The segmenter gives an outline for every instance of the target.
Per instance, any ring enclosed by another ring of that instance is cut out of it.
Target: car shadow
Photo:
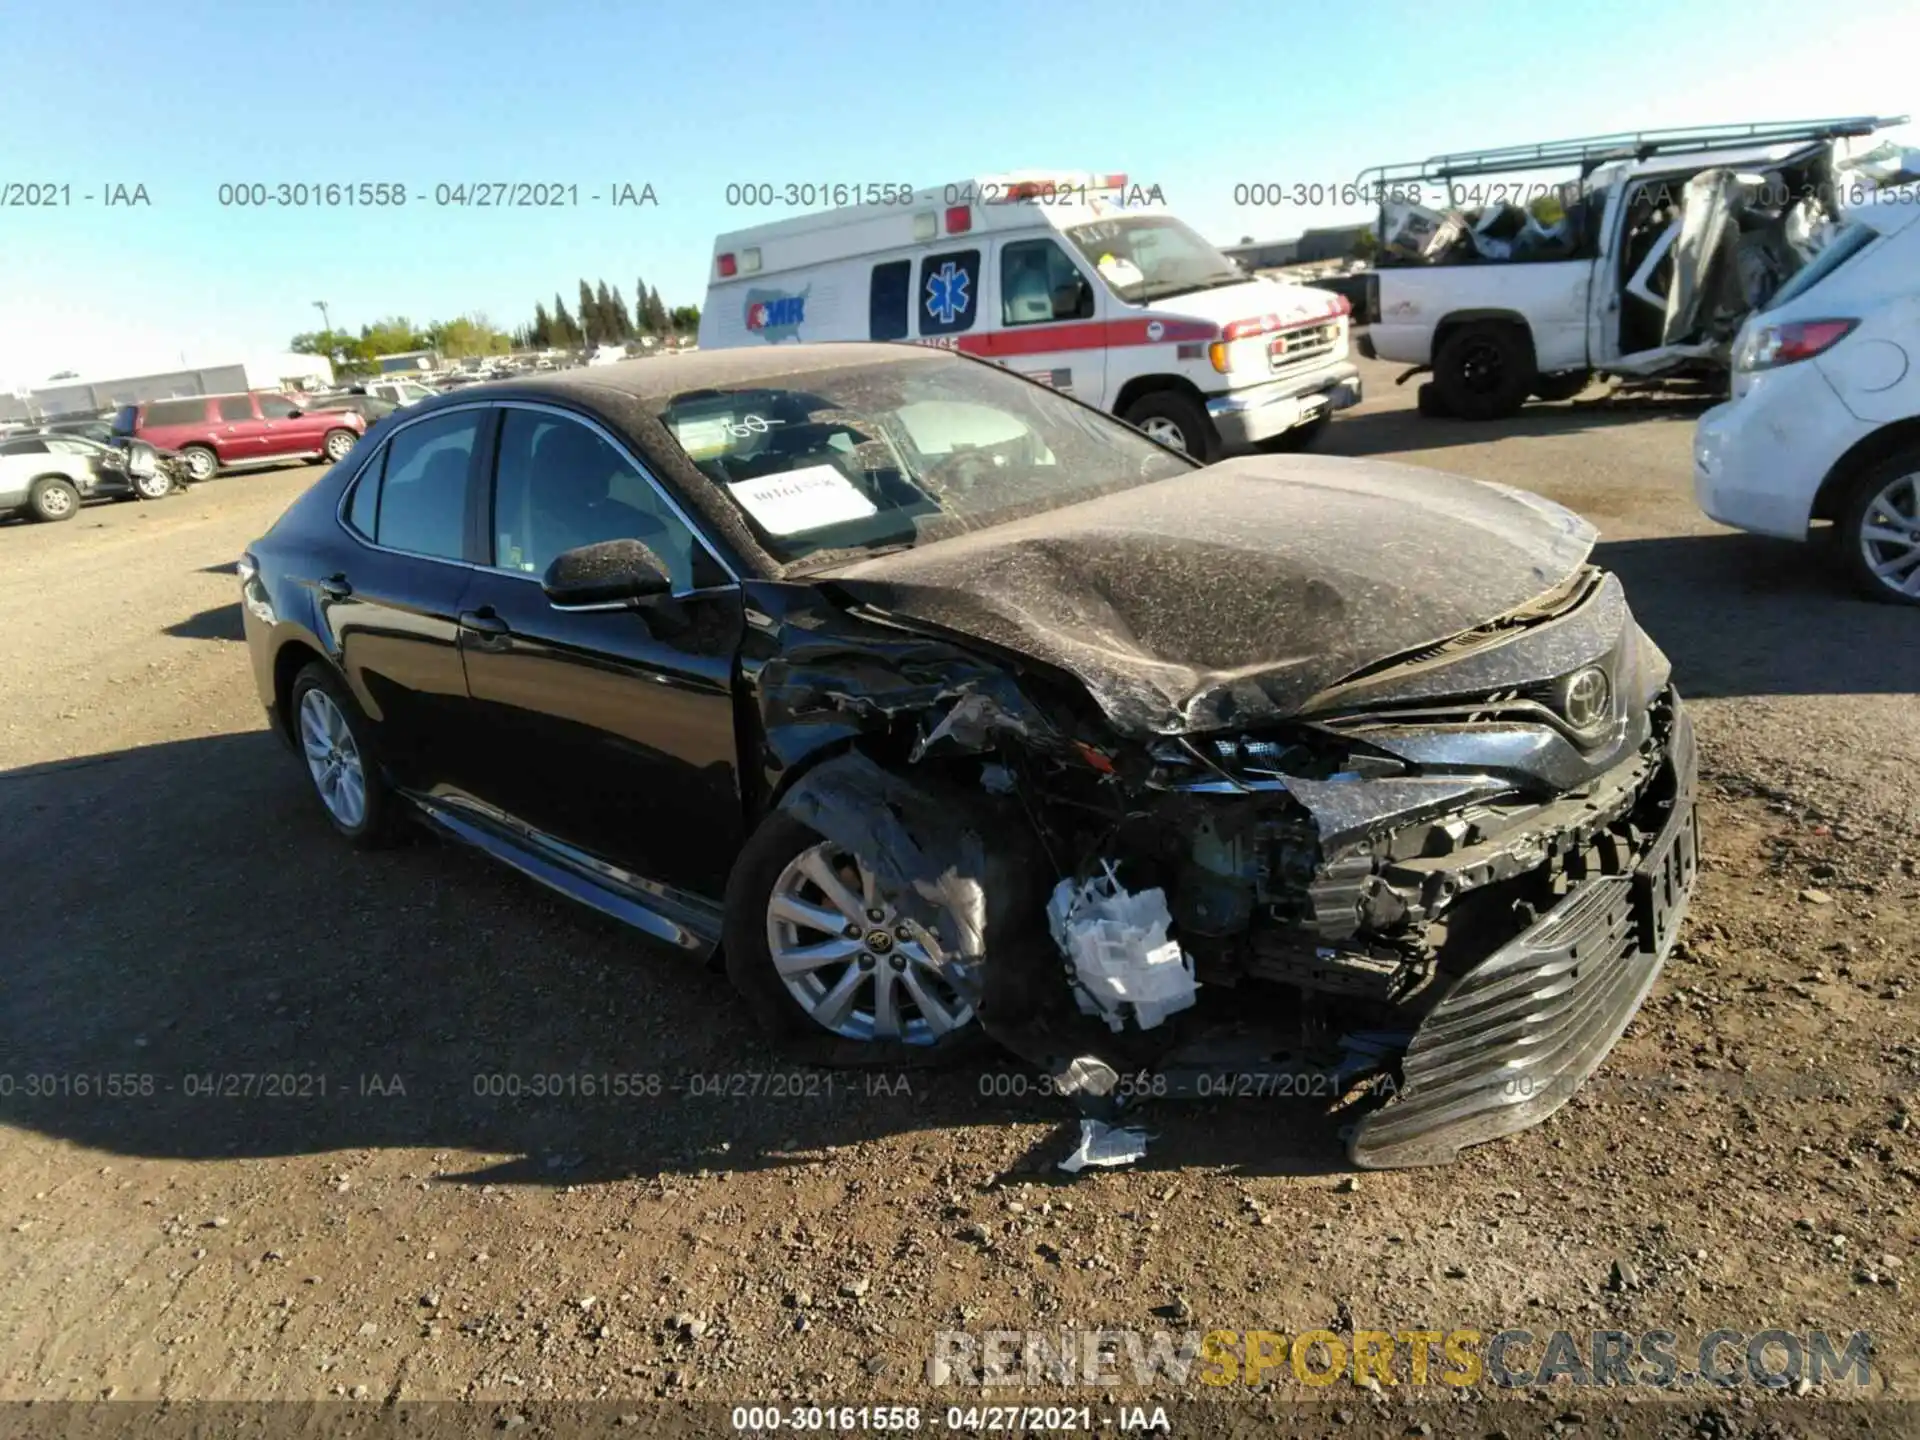
[[[1018,1171],[1044,1179],[1075,1138],[1072,1111],[1008,1059],[937,1070],[813,1071],[779,1061],[741,1013],[724,976],[556,896],[478,855],[428,837],[372,855],[348,848],[324,822],[295,759],[266,731],[177,741],[0,773],[0,804],[28,821],[0,835],[0,867],[11,893],[35,899],[11,910],[0,1041],[12,1077],[0,1091],[0,1121],[119,1155],[187,1159],[310,1155],[364,1147],[430,1148],[502,1158],[442,1178],[561,1185],[717,1169],[756,1170],[817,1161],[825,1150],[891,1134],[1018,1123],[1052,1127]],[[1145,1168],[1230,1165],[1268,1174],[1319,1174],[1346,1168],[1335,1124],[1303,1102],[1150,1102],[1131,1119],[1154,1135]]]
[[[1363,408],[1338,414],[1315,447],[1316,453],[1354,458],[1403,456],[1408,453],[1482,444],[1511,436],[1550,437],[1642,424],[1653,419],[1694,420],[1715,401],[1690,394],[1662,394],[1611,396],[1597,393],[1594,398],[1552,403],[1530,402],[1515,415],[1499,421],[1471,421],[1421,415],[1412,407]]]
[[[162,633],[177,638],[201,640],[218,640],[245,641],[244,626],[240,606],[236,603],[212,607],[164,628]]]
[[[1920,645],[1915,642],[1917,615],[1911,607],[1879,603],[1854,593],[1843,574],[1826,532],[1804,545],[1734,532],[1604,542],[1594,548],[1594,562],[1619,574],[1638,621],[1669,656],[1683,694],[1694,697],[1847,694],[1909,694],[1920,690]]]

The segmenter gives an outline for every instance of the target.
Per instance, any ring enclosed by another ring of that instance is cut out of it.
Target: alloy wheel
[[[185,451],[185,462],[193,479],[201,481],[211,478],[216,468],[216,459],[210,452],[200,449]]]
[[[926,928],[901,913],[862,860],[831,842],[821,842],[797,855],[776,879],[767,908],[768,955],[788,992],[817,1025],[846,1039],[929,1045],[973,1021],[975,999],[964,971]]]
[[[1160,444],[1184,454],[1188,452],[1185,434],[1176,421],[1163,417],[1149,417],[1141,426],[1143,433]]]
[[[38,502],[42,513],[49,519],[63,518],[69,514],[74,506],[71,492],[60,484],[52,484],[45,487]]]
[[[1920,596],[1920,473],[1911,473],[1891,479],[1867,504],[1861,520],[1859,541],[1866,568],[1878,581],[1892,591],[1906,597]]]
[[[327,438],[325,445],[325,453],[328,460],[336,463],[349,453],[354,443],[351,437],[341,432],[336,432]]]
[[[344,828],[354,830],[364,822],[367,812],[366,781],[363,759],[345,716],[336,702],[321,688],[308,689],[300,702],[300,735],[302,750],[319,796],[331,816]]]
[[[171,479],[162,471],[157,470],[150,474],[137,477],[133,482],[133,487],[140,498],[147,500],[157,500],[168,494],[171,488]]]
[[[1460,375],[1465,388],[1476,394],[1490,394],[1499,388],[1504,378],[1504,358],[1497,344],[1487,340],[1479,340],[1466,347],[1460,358]]]

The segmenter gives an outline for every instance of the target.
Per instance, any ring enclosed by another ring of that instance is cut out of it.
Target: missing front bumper
[[[1365,1169],[1447,1163],[1463,1148],[1532,1127],[1554,1113],[1598,1066],[1636,1013],[1670,950],[1689,901],[1698,868],[1695,740],[1687,712],[1676,707],[1668,761],[1672,790],[1668,819],[1632,874],[1601,877],[1581,885],[1527,930],[1460,978],[1421,1023],[1401,1060],[1402,1081],[1396,1097],[1358,1123],[1350,1143],[1350,1158]]]

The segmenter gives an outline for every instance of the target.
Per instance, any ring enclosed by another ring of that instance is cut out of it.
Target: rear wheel
[[[1920,446],[1912,446],[1867,469],[1854,483],[1839,526],[1843,557],[1853,581],[1866,595],[1885,602],[1920,606]]]
[[[1182,452],[1203,463],[1211,463],[1219,454],[1221,447],[1218,434],[1199,402],[1176,391],[1158,391],[1141,397],[1128,406],[1122,418],[1164,446]]]
[[[184,448],[181,454],[191,479],[195,481],[204,481],[213,477],[219,467],[218,457],[212,449],[197,445],[191,445]]]
[[[356,439],[352,431],[344,429],[335,429],[327,432],[323,445],[323,452],[328,463],[337,463],[349,453],[354,446]]]
[[[1506,418],[1518,412],[1537,380],[1531,348],[1524,331],[1512,324],[1479,322],[1463,325],[1450,332],[1434,359],[1434,381],[1439,399],[1451,414],[1470,420]]]
[[[349,691],[332,669],[313,661],[296,675],[289,697],[295,740],[324,813],[337,831],[357,848],[381,848],[401,838],[399,804],[384,780],[377,761],[370,726]]]
[[[71,519],[80,509],[80,494],[71,482],[60,476],[49,476],[36,480],[29,489],[28,508],[34,519],[43,522],[53,522]]]
[[[727,891],[724,946],[728,976],[761,1027],[784,1049],[803,1062],[834,1066],[929,1064],[942,1062],[981,1042],[971,982],[936,936],[901,911],[867,862],[783,811],[775,811],[762,822],[742,852]]]

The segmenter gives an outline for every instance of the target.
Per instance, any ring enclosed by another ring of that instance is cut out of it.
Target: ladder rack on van
[[[1686,127],[1614,133],[1588,137],[1434,156],[1425,160],[1369,167],[1357,176],[1360,187],[1383,193],[1395,184],[1578,166],[1582,178],[1603,164],[1617,160],[1646,160],[1663,153],[1693,153],[1870,135],[1882,129],[1906,123],[1908,117],[1857,116],[1801,121]]]

